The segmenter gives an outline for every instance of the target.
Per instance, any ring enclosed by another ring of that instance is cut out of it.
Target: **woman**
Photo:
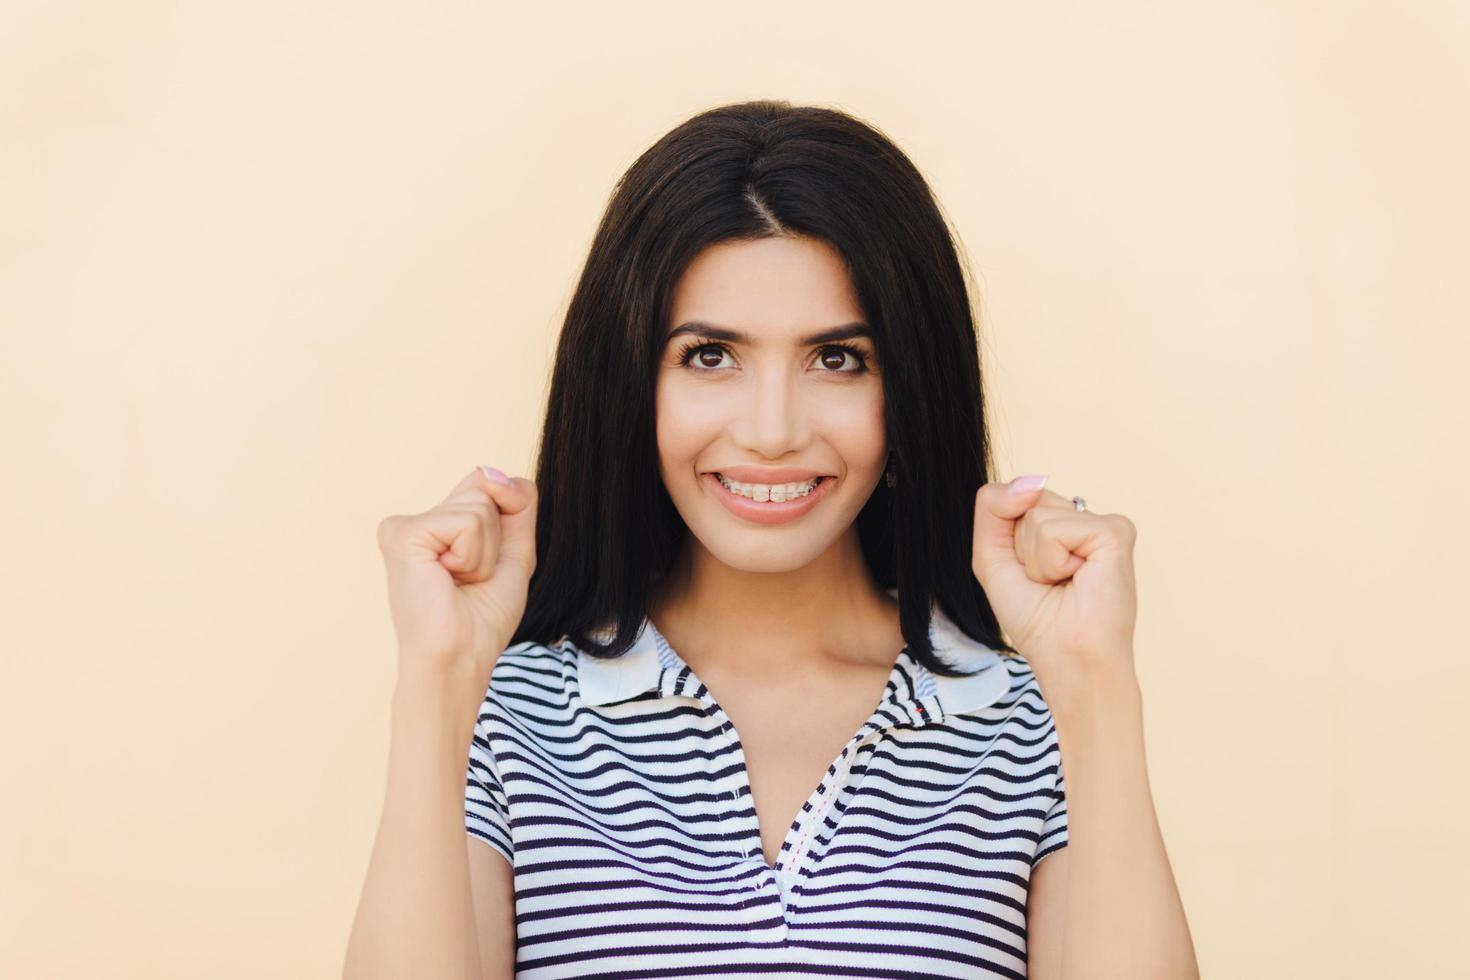
[[[974,323],[955,247],[925,181],[881,133],[840,112],[765,101],[720,107],[689,119],[642,155],[617,185],[561,331],[535,482],[479,468],[425,514],[388,517],[379,528],[400,651],[385,808],[348,951],[347,976],[521,977],[624,976],[1196,976],[1191,940],[1148,794],[1133,656],[1132,523],[1042,488],[1044,477],[992,482]]]

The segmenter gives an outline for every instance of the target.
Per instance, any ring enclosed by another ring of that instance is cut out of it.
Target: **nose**
[[[735,425],[731,440],[740,448],[770,459],[778,459],[803,447],[809,435],[796,380],[789,370],[771,369],[760,373],[755,383],[748,385],[750,398]]]

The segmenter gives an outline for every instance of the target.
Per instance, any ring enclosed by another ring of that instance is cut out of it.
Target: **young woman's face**
[[[676,287],[656,384],[657,437],[662,479],[677,509],[699,543],[724,564],[746,571],[780,572],[803,568],[848,532],[884,472],[887,452],[877,352],[840,254],[824,242],[803,238],[771,238],[710,246],[691,262]]]

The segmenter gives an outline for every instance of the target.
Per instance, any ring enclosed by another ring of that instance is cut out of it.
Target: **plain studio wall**
[[[17,978],[337,976],[382,802],[394,650],[374,527],[385,514],[426,510],[478,462],[523,474],[530,468],[559,318],[612,182],[643,148],[690,113],[726,101],[766,96],[846,108],[890,133],[930,178],[965,249],[975,286],[1001,477],[1050,472],[1050,487],[1138,525],[1139,661],[1154,798],[1206,977],[1445,977],[1466,960],[1466,661],[1467,294],[1469,23],[1463,3],[1106,3],[587,5],[142,2],[10,2],[0,13],[0,769],[0,974]]]

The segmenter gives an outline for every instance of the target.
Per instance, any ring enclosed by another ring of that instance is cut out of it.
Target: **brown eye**
[[[843,373],[856,374],[861,373],[867,369],[868,356],[865,352],[858,348],[846,345],[836,345],[825,348],[819,356],[818,362],[822,367],[830,369],[830,373]],[[844,367],[844,360],[847,356],[851,358],[853,362],[851,368]]]
[[[710,371],[720,369],[720,361],[728,352],[724,344],[710,342],[708,343],[692,343],[685,346],[679,352],[677,361],[680,366],[687,367],[696,372]]]

